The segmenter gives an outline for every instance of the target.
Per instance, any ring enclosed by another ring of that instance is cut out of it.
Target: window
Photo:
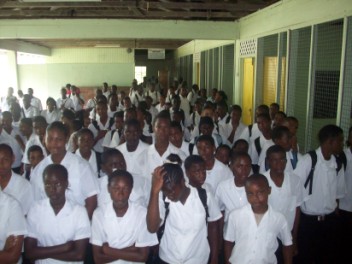
[[[17,64],[45,64],[46,62],[46,57],[41,55],[26,53],[21,52],[17,52]]]
[[[136,79],[138,83],[143,83],[143,79],[146,75],[146,68],[148,67],[144,66],[136,66],[135,69],[135,79]]]

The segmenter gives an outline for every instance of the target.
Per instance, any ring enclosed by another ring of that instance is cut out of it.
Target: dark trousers
[[[335,263],[339,263],[339,252],[341,248],[341,244],[339,238],[339,219],[335,213],[329,214],[324,217],[312,216],[301,213],[300,224],[298,235],[298,254],[296,263],[305,264],[315,263],[319,264],[326,263],[332,264]]]
[[[351,243],[352,235],[352,212],[344,211],[345,210],[340,210],[340,214],[341,222],[340,228],[341,232],[340,231],[341,246],[341,250],[340,254],[339,263],[345,263],[343,262],[351,258],[351,249],[352,241]]]

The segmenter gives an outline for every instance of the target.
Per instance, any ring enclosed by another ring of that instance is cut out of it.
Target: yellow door
[[[277,64],[278,62],[277,57],[265,57],[264,60],[264,73],[263,94],[263,103],[269,106],[271,104],[275,102],[276,102],[276,98],[277,76]]]
[[[253,100],[254,78],[254,71],[253,58],[245,58],[243,61],[243,72],[242,103],[242,122],[247,125],[253,123],[252,118]]]
[[[280,108],[283,112],[285,109],[285,105],[286,87],[286,57],[282,57],[281,64],[282,62],[281,69],[281,78],[280,95],[280,100],[279,105],[280,103]]]

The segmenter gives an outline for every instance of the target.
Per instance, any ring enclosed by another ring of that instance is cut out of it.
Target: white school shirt
[[[160,103],[155,106],[155,107],[158,112],[161,112],[162,110],[166,110],[166,106],[165,103],[162,107],[161,104]]]
[[[313,176],[312,194],[309,196],[309,183],[305,191],[309,199],[302,204],[301,209],[303,213],[310,215],[323,215],[333,213],[337,206],[336,199],[344,198],[346,190],[344,172],[343,167],[337,174],[336,170],[337,166],[335,157],[332,154],[330,160],[325,160],[320,147],[315,150],[317,155],[317,161]],[[311,170],[312,161],[309,154],[305,154],[298,162],[297,167],[293,172],[301,178],[303,184],[305,184],[307,178]]]
[[[346,211],[351,212],[352,212],[352,153],[350,148],[348,148],[344,150],[346,156],[347,162],[347,164],[345,172],[345,179],[346,189],[346,193],[344,197],[340,199],[339,204],[339,208]]]
[[[219,184],[216,190],[215,197],[218,203],[219,207],[221,211],[225,211],[224,217],[224,221],[227,222],[228,221],[229,213],[233,210],[238,209],[242,207],[247,204],[248,204],[247,195],[246,197],[245,187],[237,187],[234,182],[234,176],[232,179],[228,179],[221,182]]]
[[[26,109],[25,107],[22,107],[22,111],[21,112],[24,116],[24,117],[28,118],[32,118],[39,115],[40,113],[39,109],[34,106],[30,105],[32,106],[30,106]]]
[[[11,177],[7,185],[2,191],[7,194],[11,196],[18,201],[21,207],[23,214],[23,215],[27,215],[28,212],[31,206],[34,201],[33,190],[32,192],[31,184],[23,177],[13,172],[12,173]]]
[[[95,153],[92,149],[91,152],[91,154],[89,159],[88,162],[90,165],[93,171],[95,176],[98,178],[98,169],[97,165],[96,152]],[[81,154],[79,149],[78,148],[75,152],[75,154],[82,158],[83,159],[84,159]]]
[[[296,208],[302,205],[302,203],[308,198],[305,195],[304,186],[299,177],[293,173],[284,172],[284,180],[281,187],[276,186],[276,185],[270,176],[270,170],[269,170],[263,174],[268,179],[269,185],[271,188],[271,192],[269,196],[268,202],[272,207],[276,211],[282,213],[285,217],[288,223],[288,227],[292,230],[293,228],[296,212]]]
[[[30,164],[28,157],[28,150],[31,146],[35,145],[39,146],[42,150],[44,157],[48,156],[47,155],[47,152],[45,147],[43,145],[38,135],[34,134],[32,138],[32,135],[31,137],[27,142],[25,148],[24,154],[22,158],[22,163],[29,164]]]
[[[128,151],[127,148],[126,142],[118,146],[117,149],[123,154],[126,164],[127,171],[131,173],[132,174],[137,175],[142,177],[145,173],[143,169],[143,166],[140,165],[144,163],[145,157],[145,153],[150,145],[145,143],[140,140],[139,141],[138,145],[135,151],[131,152]]]
[[[224,126],[225,124],[226,126],[226,122],[229,117],[229,115],[227,112],[226,115],[222,118],[219,117],[218,120],[218,125]]]
[[[12,150],[15,157],[15,161],[12,164],[12,168],[16,168],[21,166],[22,152],[22,151],[17,141],[11,136],[3,129],[2,129],[0,133],[0,142],[1,144],[5,144],[11,147]]]
[[[183,140],[182,143],[181,147],[178,149],[183,152],[183,154],[187,157],[190,155],[189,150],[189,144],[191,144]],[[196,146],[194,146],[194,149],[196,149]]]
[[[130,193],[129,201],[135,203],[133,204],[138,204],[146,208],[149,202],[150,195],[151,185],[150,181],[143,177],[135,175],[132,174],[134,182],[134,183],[131,194]],[[109,192],[108,191],[108,175],[104,175],[98,179],[100,191],[97,198],[98,202],[98,206],[103,206],[110,202],[111,202],[111,197]]]
[[[123,249],[134,245],[136,247],[150,247],[158,244],[158,240],[156,234],[152,234],[147,230],[146,217],[147,210],[139,205],[129,202],[127,212],[121,217],[117,217],[114,208],[111,200],[109,203],[102,207],[98,207],[93,214],[92,225],[92,235],[90,241],[90,243],[97,246],[101,246],[105,243],[108,243],[111,248]],[[109,263],[119,264],[123,264],[144,263],[142,262],[134,262],[120,259]]]
[[[155,92],[153,92],[149,90],[145,93],[146,96],[150,96],[152,99],[152,104],[154,105],[158,103],[159,103],[159,98],[160,96],[159,91],[158,93],[155,89],[154,91]]]
[[[214,165],[212,169],[210,170],[206,170],[206,178],[205,183],[209,184],[213,193],[215,193],[216,190],[220,182],[225,181],[223,180],[232,179],[233,181],[233,175],[230,169],[225,165],[221,162],[216,159],[215,160]]]
[[[89,238],[91,234],[90,223],[86,209],[82,206],[78,205],[67,199],[64,206],[56,216],[50,202],[49,198],[42,200],[35,203],[30,210],[27,217],[28,236],[37,240],[38,246],[45,247],[49,247],[63,244],[70,241],[74,241]],[[62,261],[50,258],[37,260],[34,262],[37,264],[76,264],[83,263],[83,261]]]
[[[71,94],[71,97],[70,97],[73,103],[74,108],[73,106],[74,111],[76,111],[76,112],[80,110],[82,110],[82,104],[81,106],[80,101],[77,95],[75,94],[76,95]]]
[[[95,108],[96,104],[96,99],[94,98],[90,98],[92,99],[89,99],[86,105],[87,110],[88,109],[91,108]]]
[[[110,128],[109,129],[110,123],[110,119],[108,118],[105,124],[106,125],[102,124],[99,118],[98,119],[97,117],[96,122],[100,130],[98,130],[91,122],[88,127],[92,132],[95,139],[97,136],[99,131],[101,130],[105,130],[110,131],[108,130],[114,129],[114,125]],[[94,146],[94,150],[97,152],[102,153],[103,151],[103,144],[104,138],[102,138],[98,140]]]
[[[200,199],[197,189],[190,186],[190,193],[186,200],[185,204],[183,204],[179,201],[174,203],[167,198],[164,200],[169,203],[169,213],[166,220],[164,233],[160,242],[159,253],[161,259],[168,263],[199,264],[208,262],[210,250],[207,237],[206,212],[204,207]],[[207,202],[209,215],[208,222],[214,222],[221,218],[221,214],[212,195],[207,191]],[[164,222],[165,216],[165,204],[162,197],[162,193],[159,194],[159,205],[160,217]]]
[[[233,129],[231,122],[230,123],[219,126],[219,131],[221,136],[226,139],[225,143],[231,147],[232,147],[237,140],[242,139],[247,140],[245,141],[249,142],[249,132],[248,127],[241,122],[239,124],[237,128],[236,129],[232,144],[228,139]]]
[[[60,121],[61,117],[61,112],[59,110],[55,109],[51,112],[48,110],[44,110],[41,112],[41,116],[43,116],[46,120],[47,123],[50,124],[56,121]]]
[[[7,238],[11,236],[16,236],[27,235],[27,230],[26,221],[21,208],[18,202],[14,198],[0,190],[0,247],[1,251],[4,248]],[[18,262],[21,263],[21,257]]]
[[[91,167],[87,161],[70,152],[66,152],[66,154],[60,164],[66,168],[68,172],[68,177],[69,185],[66,191],[66,197],[72,201],[81,205],[84,207],[86,199],[93,196],[97,194],[99,190],[97,179]],[[50,154],[40,162],[35,168],[32,172],[30,181],[32,185],[35,200],[41,200],[47,197],[44,189],[43,176],[43,172],[47,165],[53,164]]]
[[[60,109],[63,104],[64,108],[69,109],[74,109],[75,107],[73,102],[71,98],[68,97],[64,99],[60,98],[59,97],[56,101],[57,108]]]
[[[260,166],[259,172],[262,173],[266,172],[265,164],[266,152],[268,148],[276,144],[272,143],[274,144],[268,143],[270,144],[265,144],[265,146],[263,148],[259,157],[258,165]],[[287,162],[286,163],[285,172],[293,172],[294,169],[293,168],[292,161],[291,161],[293,158],[292,150],[286,152],[286,158]],[[303,156],[299,153],[297,153],[297,162]]]
[[[120,142],[120,137],[118,131],[114,130],[112,130],[108,131],[104,138],[103,143],[102,142],[103,147],[113,148],[117,148],[119,146]],[[121,131],[121,137],[123,134],[123,128]],[[112,137],[111,136],[111,135],[113,131],[115,131]]]
[[[184,161],[186,157],[177,147],[176,147],[172,144],[170,142],[165,152],[160,156],[156,149],[154,144],[148,146],[148,149],[146,150],[145,159],[142,165],[143,166],[143,176],[150,180],[151,180],[154,169],[159,166],[163,165],[167,158],[170,154],[178,154],[182,161]]]
[[[39,98],[32,96],[31,101],[31,105],[35,107],[39,110],[39,112],[43,110],[41,100]]]
[[[256,138],[262,135],[262,132],[259,130],[258,125],[259,124],[256,123],[252,124],[251,134],[250,138],[249,143],[253,142]]]
[[[255,144],[255,140],[257,139],[254,139],[254,140],[250,142],[249,149],[249,155],[251,156],[252,164],[259,165],[259,157]],[[263,152],[263,147],[268,144],[269,145],[274,145],[272,139],[267,140],[262,134],[259,138],[259,142],[262,150],[261,149],[261,154],[262,152],[265,158],[266,154],[266,153]]]
[[[274,252],[277,250],[278,246],[277,238],[279,238],[284,246],[288,246],[292,245],[292,238],[290,229],[285,218],[281,213],[277,212],[269,205],[269,206],[258,226],[255,217],[255,216],[249,203],[242,208],[232,211],[229,216],[228,223],[224,233],[224,238],[226,241],[235,242],[235,246],[231,254],[229,261],[231,263],[239,263],[243,264],[256,263],[278,263]]]

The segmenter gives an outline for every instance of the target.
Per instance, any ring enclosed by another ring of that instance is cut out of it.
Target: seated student
[[[227,145],[221,145],[216,149],[215,158],[220,161],[225,165],[227,166],[229,165],[230,155],[231,150],[229,146]]]
[[[268,142],[263,146],[259,159],[258,163],[260,167],[259,171],[262,173],[268,170],[269,169],[266,158],[266,152],[268,148],[274,145],[277,145],[283,147],[286,152],[286,158],[288,162],[287,163],[285,168],[285,172],[292,172],[296,166],[298,160],[302,157],[300,153],[293,153],[291,147],[292,147],[291,140],[291,136],[290,132],[288,128],[283,126],[276,126],[272,131],[272,141],[274,142]]]
[[[247,153],[243,152],[239,152],[231,157],[230,168],[234,177],[220,182],[216,190],[215,197],[218,202],[220,209],[223,213],[224,217],[224,222],[227,223],[229,214],[232,210],[241,208],[248,203],[246,196],[244,185],[251,172],[251,161],[250,157]]]
[[[269,170],[263,174],[267,177],[271,189],[271,193],[268,200],[273,209],[283,214],[287,220],[288,226],[292,233],[293,241],[293,251],[296,255],[297,245],[297,238],[300,214],[300,206],[309,197],[305,197],[303,184],[298,176],[291,172],[287,172],[285,169],[287,161],[285,149],[278,145],[270,146],[266,153],[266,158]],[[276,256],[280,259],[281,255],[280,253]]]
[[[75,203],[66,197],[65,193],[69,187],[68,171],[65,167],[59,164],[50,164],[44,169],[42,177],[47,198],[36,202],[31,208],[27,217],[28,235],[25,239],[25,252],[27,258],[38,263],[59,263],[63,262],[76,263],[83,263],[85,253],[91,233],[90,227],[90,223],[87,212],[84,207]]]
[[[27,152],[27,156],[29,161],[29,168],[25,170],[24,177],[28,180],[30,180],[31,176],[31,174],[34,169],[44,158],[44,156],[43,151],[41,147],[37,145],[30,146]]]
[[[171,143],[181,151],[183,152],[185,156],[191,155],[190,154],[189,143],[184,140],[182,128],[180,123],[176,121],[172,121],[171,123],[170,130],[170,137],[169,139]]]
[[[92,236],[90,241],[93,246],[93,250],[94,260],[98,263],[145,263],[148,257],[150,247],[158,244],[157,236],[148,232],[146,222],[146,217],[147,209],[130,201],[130,197],[134,183],[132,175],[126,171],[122,170],[115,170],[109,177],[107,188],[111,198],[109,202],[103,206],[97,208],[93,215],[92,226]]]
[[[219,183],[225,180],[234,178],[231,171],[230,171],[229,167],[225,165],[219,161],[215,158],[215,145],[213,137],[209,135],[203,135],[198,138],[196,146],[199,154],[204,160],[206,165],[206,175],[207,173],[206,182],[210,185],[212,193],[216,193],[215,192]]]
[[[21,254],[23,243],[24,237],[27,233],[26,221],[23,212],[19,203],[12,196],[5,193],[0,189],[0,251],[0,263],[21,263]]]
[[[232,211],[229,216],[228,223],[224,232],[224,239],[225,259],[226,263],[276,263],[275,252],[278,246],[277,237],[282,241],[283,249],[284,263],[292,263],[292,239],[290,229],[284,216],[280,213],[275,211],[268,203],[268,198],[271,191],[266,177],[260,174],[254,174],[247,178],[245,185],[246,194],[248,200],[248,204],[239,209]]]
[[[36,166],[32,173],[31,182],[35,197],[35,200],[41,200],[46,198],[45,190],[42,178],[43,172],[47,165],[52,164],[61,164],[69,171],[68,178],[70,187],[67,191],[67,197],[74,202],[86,207],[89,216],[91,217],[97,204],[97,198],[96,196],[99,190],[96,177],[91,167],[87,161],[70,152],[66,151],[65,146],[68,139],[69,133],[65,125],[57,121],[49,125],[46,132],[46,146],[50,154]]]
[[[101,160],[101,169],[99,183],[100,191],[98,195],[98,206],[103,206],[111,201],[111,198],[107,188],[110,175],[116,170],[126,170],[126,163],[124,157],[120,151],[116,149],[109,149],[102,153]],[[142,205],[142,206],[146,207],[149,200],[150,182],[146,179],[137,175],[133,175],[134,181],[134,186],[131,194],[129,198],[131,202]]]
[[[89,162],[96,177],[99,177],[100,166],[101,154],[96,152],[93,150],[94,142],[94,138],[93,134],[90,129],[84,128],[77,132],[77,138],[78,148],[75,153],[75,154]]]
[[[106,134],[103,141],[102,145],[105,151],[108,148],[115,148],[120,144],[120,140],[122,136],[123,132],[124,118],[124,113],[123,111],[119,111],[115,113],[113,117],[115,125],[115,129],[109,130]]]
[[[50,98],[47,98],[46,103],[47,109],[42,111],[41,114],[46,120],[47,123],[49,124],[55,121],[59,121],[61,117],[61,111],[56,108],[56,102],[52,97],[48,97]]]
[[[6,144],[0,144],[0,160],[1,164],[0,183],[0,188],[4,192],[10,195],[18,201],[22,209],[23,215],[27,215],[28,211],[30,207],[33,202],[33,194],[32,189],[30,183],[21,176],[13,172],[11,168],[13,162],[15,158],[12,150],[10,146]]]
[[[47,152],[44,141],[45,141],[45,132],[47,127],[47,123],[44,117],[42,116],[37,116],[33,118],[33,128],[35,135],[35,136],[28,141],[26,145],[26,147],[24,153],[28,153],[28,150],[31,146],[36,145],[40,146],[42,149],[43,153],[45,157],[47,156]],[[22,163],[27,164],[29,164],[28,156],[23,154]]]
[[[257,116],[257,120],[258,128],[261,133],[261,135],[254,139],[250,142],[250,146],[249,153],[251,157],[252,163],[252,167],[254,172],[258,172],[259,170],[259,158],[263,148],[265,144],[273,144],[272,140],[272,136],[271,123],[270,116],[267,114],[260,114]]]
[[[152,123],[153,123],[155,118],[159,111],[158,111],[154,105],[153,100],[150,96],[146,96],[145,99],[146,104],[147,106],[146,110],[151,114],[152,118]]]
[[[215,206],[209,206],[207,211],[203,203],[198,190],[191,186],[186,186],[184,176],[180,165],[166,163],[162,166],[156,168],[153,174],[153,184],[151,189],[147,215],[147,227],[150,232],[155,233],[158,231],[160,225],[164,222],[164,227],[163,234],[160,241],[159,254],[162,263],[209,263],[217,263],[217,248],[216,244],[217,240],[210,243],[212,247],[211,249],[208,241],[207,222],[213,223],[210,226],[222,216],[214,210]],[[206,202],[210,204],[214,203],[209,195]]]

